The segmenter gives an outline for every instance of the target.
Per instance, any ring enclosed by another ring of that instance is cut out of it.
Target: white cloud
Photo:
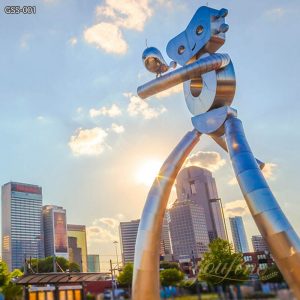
[[[84,38],[87,43],[95,45],[98,48],[100,48],[107,52],[107,53],[122,54],[126,53],[128,46],[126,42],[123,37],[122,33],[117,25],[110,23],[105,22],[101,22],[92,26],[88,28],[84,31]]]
[[[121,109],[115,104],[114,104],[109,108],[105,107],[105,106],[99,109],[98,110],[93,108],[89,110],[90,117],[94,118],[102,115],[105,116],[113,117],[121,115],[122,113]]]
[[[168,97],[174,94],[181,93],[179,92],[183,92],[183,88],[182,84],[181,84],[174,86],[174,87],[167,90],[161,92],[155,95],[155,97],[159,99]]]
[[[76,37],[73,37],[69,39],[69,41],[70,45],[75,46],[76,45],[78,41]]]
[[[88,226],[87,229],[87,239],[89,244],[94,243],[104,243],[111,242],[115,240],[118,240],[118,236],[117,233],[109,229],[101,227],[102,226]]]
[[[29,42],[32,37],[32,35],[28,33],[26,33],[22,35],[20,41],[20,47],[24,49],[29,49]]]
[[[224,204],[224,206],[225,214],[228,216],[226,217],[240,216],[244,216],[249,214],[250,213],[246,203],[245,200],[236,200],[234,201],[228,202]]]
[[[107,147],[105,143],[108,133],[107,135],[106,131],[99,127],[97,127],[90,129],[78,129],[73,136],[71,136],[69,143],[71,150],[75,156],[86,155],[98,155],[102,153]]]
[[[150,106],[147,102],[142,100],[138,97],[129,93],[125,93],[124,96],[128,97],[130,102],[129,103],[127,110],[130,116],[136,116],[141,115],[145,119],[149,120],[150,119],[156,118],[163,113],[167,111],[165,107],[164,106],[160,106],[156,108]]]
[[[110,22],[116,26],[139,31],[142,31],[145,23],[150,16],[151,18],[152,12],[148,0],[123,0],[121,4],[119,0],[105,0],[105,4],[96,8],[96,15],[101,19],[106,18]]]
[[[287,10],[285,8],[281,7],[276,7],[278,8],[273,8],[266,11],[265,14],[268,17],[273,19],[277,19],[283,17],[287,12]]]
[[[224,166],[226,162],[225,160],[221,158],[220,154],[218,152],[208,151],[209,152],[202,151],[197,152],[197,153],[190,155],[187,159],[185,163],[185,167],[190,166],[197,166],[205,168],[210,170],[211,171],[215,171]]]
[[[276,170],[277,166],[277,164],[271,163],[265,163],[265,165],[262,171],[263,174],[266,179],[274,180],[275,178],[275,174],[274,174]],[[237,185],[238,183],[236,177],[232,177],[228,182],[229,185]]]
[[[123,133],[125,130],[124,126],[116,124],[117,123],[112,123],[111,128],[112,131],[118,134]]]

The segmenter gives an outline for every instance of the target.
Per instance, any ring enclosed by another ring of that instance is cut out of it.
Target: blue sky
[[[1,1],[0,30],[0,132],[2,140],[0,151],[0,184],[11,180],[37,184],[43,187],[44,203],[62,205],[67,209],[68,222],[88,225],[89,247],[91,253],[101,253],[103,265],[114,252],[112,241],[118,237],[118,221],[139,218],[149,188],[146,178],[141,178],[144,169],[148,173],[163,160],[184,134],[191,129],[190,115],[180,88],[143,102],[136,97],[136,87],[154,77],[143,68],[141,55],[145,47],[145,42],[160,49],[167,60],[165,49],[168,41],[184,29],[199,6],[206,5],[206,1],[119,0],[91,1],[51,0],[25,3],[38,6],[36,15],[5,15],[2,8],[6,5],[24,5],[24,1]],[[300,123],[299,84],[299,1],[256,0],[250,1],[216,1],[209,1],[209,5],[215,8],[228,7],[229,14],[226,20],[230,27],[225,45],[218,52],[229,53],[234,64],[237,78],[237,91],[233,105],[238,110],[254,153],[260,159],[268,163],[266,175],[277,198],[298,233],[300,233],[298,191]],[[220,196],[223,200],[228,214],[241,213],[244,218],[249,237],[257,231],[242,200],[242,195],[234,181],[230,163],[226,154],[208,138],[204,137],[194,151],[199,157],[199,165],[213,169]]]

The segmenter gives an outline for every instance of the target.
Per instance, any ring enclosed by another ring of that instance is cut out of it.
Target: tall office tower
[[[268,245],[267,245],[265,240],[262,236],[258,235],[254,235],[256,236],[252,236],[252,238],[251,238],[254,251],[255,252],[260,252],[265,251],[270,252]]]
[[[9,182],[2,186],[2,258],[8,265],[10,271],[17,268],[21,268],[24,264],[25,259],[34,258],[43,258],[44,256],[42,218],[42,189],[40,186],[14,182]]]
[[[211,172],[206,169],[194,166],[190,166],[181,170],[177,177],[176,182],[177,199],[180,201],[191,200],[203,207],[205,215],[207,228],[210,241],[211,241],[217,238],[227,239],[227,234],[225,230],[225,222],[223,214],[221,199],[218,196],[216,184]]]
[[[70,244],[70,239],[71,237],[76,238],[76,247],[80,249],[81,249],[81,260],[82,272],[87,272],[87,246],[86,233],[86,229],[85,225],[75,225],[67,224],[68,240]],[[71,239],[72,241],[72,245],[69,244],[69,257],[70,261],[71,261],[72,256],[71,254],[72,250],[71,250],[74,243],[73,239]],[[76,253],[79,251],[75,250],[77,251]]]
[[[140,220],[131,220],[133,221],[125,222],[120,222],[119,232],[120,238],[121,247],[123,264],[124,265],[128,263],[133,263],[134,261],[134,256],[135,246],[137,235]]]
[[[243,222],[242,217],[236,216],[237,217],[231,217],[230,219],[229,217],[232,234],[234,246],[236,252],[240,252],[242,253],[249,252],[249,248],[246,234]]]
[[[89,254],[87,258],[88,260],[88,272],[100,272],[100,264],[99,255],[93,255]]]
[[[168,211],[165,215],[163,222],[161,237],[161,251],[160,249],[161,254],[164,258],[164,260],[172,260],[172,252],[170,234],[169,225],[170,217]]]
[[[50,256],[63,257],[69,260],[68,249],[67,222],[66,219],[66,210],[61,207],[52,205],[43,206],[43,215],[44,237],[44,241],[45,255],[46,257]]]
[[[79,267],[81,272],[83,272],[83,268],[82,253],[82,249],[78,247],[77,242],[77,238],[75,237],[68,237],[68,250],[69,262],[76,263]]]
[[[173,254],[175,260],[179,260],[183,256],[188,256],[192,259],[194,257],[201,258],[203,253],[204,253],[208,250],[209,238],[206,223],[206,218],[204,209],[198,204],[191,200],[187,199],[188,200],[176,200],[172,207],[169,209],[170,219],[170,223],[169,223],[171,238]]]

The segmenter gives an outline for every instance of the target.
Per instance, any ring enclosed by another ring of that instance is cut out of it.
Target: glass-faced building
[[[69,260],[68,249],[67,222],[66,219],[66,210],[61,207],[53,205],[47,205],[43,207],[43,215],[44,237],[44,241],[45,255],[46,257],[50,256],[63,257]]]
[[[249,252],[249,248],[246,234],[242,217],[238,216],[235,217],[231,217],[230,219],[229,217],[232,234],[234,246],[236,252],[240,252],[242,253]]]
[[[23,267],[25,259],[34,258],[44,258],[42,215],[42,189],[40,186],[22,183],[10,182],[2,186],[2,259],[8,264],[9,270]]]
[[[83,272],[87,272],[88,268],[87,259],[87,247],[86,230],[86,226],[84,225],[76,225],[68,224],[67,227],[68,236],[69,250],[69,258],[70,262],[74,262],[78,264],[81,268],[82,273]],[[80,251],[81,253],[81,259],[82,260],[78,261],[78,256]]]
[[[87,257],[88,263],[88,272],[100,272],[100,262],[99,255],[91,254],[90,253]]]

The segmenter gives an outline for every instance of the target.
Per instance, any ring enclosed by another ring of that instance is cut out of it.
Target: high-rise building
[[[201,258],[203,253],[205,253],[208,249],[209,240],[208,231],[206,225],[206,218],[204,209],[199,205],[193,201],[188,199],[189,200],[176,200],[172,207],[169,209],[170,219],[170,223],[169,223],[171,238],[173,254],[175,260],[178,260],[182,257],[197,258]]]
[[[10,182],[2,186],[2,259],[8,264],[9,270],[23,267],[25,259],[34,258],[44,258],[43,236],[42,215],[42,188],[36,185],[14,182]]]
[[[71,244],[70,246],[70,238],[76,238],[76,247],[80,249],[81,249],[81,264],[79,264],[81,267],[82,272],[87,272],[87,244],[86,233],[86,229],[85,225],[75,225],[67,224],[68,239],[69,247],[69,259],[71,263],[73,261],[72,250],[75,243],[74,239],[71,239],[72,246]],[[74,251],[78,254],[78,249]],[[78,263],[78,261],[74,260],[74,262]]]
[[[227,234],[225,229],[225,225],[223,213],[221,200],[218,195],[216,184],[211,172],[206,169],[194,166],[190,166],[181,170],[176,179],[176,185],[177,199],[180,201],[191,200],[201,206],[204,210],[206,221],[206,225],[210,241],[211,241],[217,238],[227,239]]]
[[[75,263],[79,266],[81,273],[83,270],[82,251],[82,250],[77,244],[77,237],[68,237],[68,248],[69,262]]]
[[[44,241],[45,255],[46,257],[50,256],[63,257],[69,260],[68,249],[67,222],[66,219],[66,210],[61,207],[53,205],[47,205],[43,207],[43,214],[44,236]]]
[[[232,234],[234,246],[236,252],[240,252],[242,253],[249,252],[249,248],[246,234],[243,222],[242,217],[238,216],[234,217],[229,217]]]
[[[100,272],[100,264],[99,255],[94,255],[90,254],[87,256],[88,264],[88,272]]]
[[[161,248],[160,253],[161,251],[161,256],[163,256],[163,259],[169,261],[167,260],[172,260],[172,252],[170,234],[169,225],[170,217],[168,212],[167,212],[164,217],[163,221],[161,237]]]
[[[270,252],[268,245],[266,243],[265,239],[260,235],[254,235],[256,236],[252,236],[252,238],[251,238],[254,251],[255,252],[260,252],[265,251]]]
[[[137,235],[140,220],[131,220],[133,221],[125,222],[120,222],[120,226],[119,228],[121,247],[123,264],[132,263],[134,262],[134,258],[135,246]]]

